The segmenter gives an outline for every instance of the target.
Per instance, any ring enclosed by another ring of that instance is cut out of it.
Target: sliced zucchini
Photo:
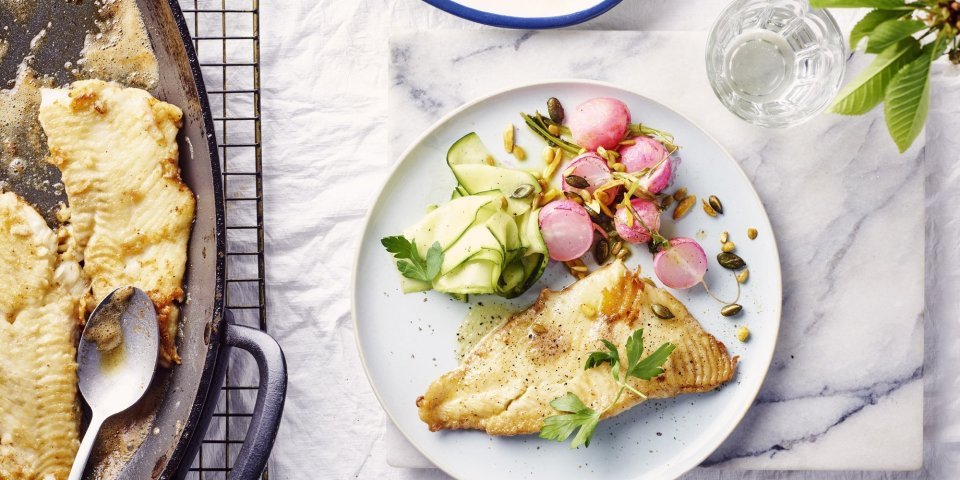
[[[493,159],[489,151],[475,132],[471,132],[462,137],[453,144],[448,151],[447,156],[447,162],[449,166],[468,164],[487,164],[488,158]]]

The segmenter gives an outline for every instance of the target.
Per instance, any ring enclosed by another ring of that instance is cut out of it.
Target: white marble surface
[[[355,241],[373,194],[369,186],[380,184],[400,142],[467,99],[512,82],[549,76],[578,76],[604,79],[642,91],[688,114],[727,146],[756,183],[780,238],[785,288],[783,332],[775,363],[759,402],[733,438],[689,478],[953,478],[960,469],[960,402],[957,291],[960,229],[950,207],[960,198],[956,165],[960,84],[956,77],[937,76],[928,146],[897,156],[878,116],[844,119],[825,116],[797,129],[772,132],[747,126],[722,110],[705,85],[701,55],[703,35],[629,34],[583,40],[594,47],[575,56],[566,51],[558,74],[532,48],[557,49],[563,34],[534,34],[518,44],[523,33],[495,31],[463,22],[415,1],[265,3],[263,5],[264,134],[268,288],[272,332],[284,346],[290,365],[290,386],[285,417],[271,463],[272,478],[444,478],[437,470],[398,469],[387,465],[388,451],[401,447],[384,439],[385,418],[360,369],[350,322],[348,285]],[[705,30],[724,2],[629,1],[582,28],[604,30]],[[884,469],[917,466],[921,419],[917,404],[925,392],[924,471],[905,473],[741,473],[733,468],[814,469]],[[924,182],[927,188],[926,386],[921,390],[920,369]],[[456,56],[494,47],[462,60],[462,73],[438,70]],[[411,48],[407,59],[386,40],[390,32],[412,32],[395,38]],[[405,102],[411,106],[402,122],[387,121],[388,114]],[[484,32],[440,39],[432,30]],[[648,59],[656,59],[670,75],[650,75]],[[611,51],[629,58],[630,68],[620,68]],[[666,59],[662,49],[678,52]]]
[[[895,246],[922,244],[923,176],[917,147],[901,157],[884,134],[880,115],[852,119],[826,115],[793,129],[773,131],[747,125],[725,110],[707,85],[702,59],[705,35],[698,33],[591,32],[445,32],[419,33],[394,36],[391,44],[390,141],[395,157],[438,117],[466,101],[492,91],[532,81],[576,77],[609,81],[661,101],[698,123],[730,150],[754,183],[774,227],[781,255],[784,301],[778,346],[767,380],[755,404],[735,433],[705,464],[752,469],[912,469],[920,467],[922,455],[922,349],[923,251]],[[643,112],[632,112],[641,121]]]

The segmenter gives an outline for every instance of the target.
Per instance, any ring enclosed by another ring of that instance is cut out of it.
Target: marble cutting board
[[[923,197],[922,138],[903,156],[888,138],[880,111],[859,118],[823,115],[801,126],[783,130],[768,130],[748,125],[725,110],[715,98],[706,80],[703,53],[706,34],[686,32],[512,31],[442,32],[394,34],[391,39],[388,135],[394,158],[438,118],[469,100],[503,88],[541,80],[585,78],[610,82],[658,100],[692,119],[721,142],[747,172],[764,203],[778,239],[783,275],[783,315],[776,353],[764,385],[754,405],[735,432],[702,466],[732,469],[907,470],[922,466],[923,368]],[[393,464],[414,466],[423,461],[388,424],[388,450]],[[854,58],[850,68],[861,68],[863,59]]]

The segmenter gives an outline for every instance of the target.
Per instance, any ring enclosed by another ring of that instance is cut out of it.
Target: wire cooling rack
[[[227,244],[227,287],[226,306],[233,314],[236,323],[265,330],[267,321],[265,301],[261,130],[260,113],[259,0],[179,0],[197,51],[214,119],[224,183]],[[247,353],[233,351],[231,355],[226,380],[203,444],[187,475],[190,479],[226,479],[238,453],[252,414],[259,382],[256,365]],[[267,479],[269,474],[265,471],[262,478]]]

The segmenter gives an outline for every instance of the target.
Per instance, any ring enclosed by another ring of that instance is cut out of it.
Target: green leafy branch
[[[405,277],[424,282],[431,282],[439,273],[443,259],[443,251],[439,242],[434,242],[427,252],[425,259],[421,257],[414,242],[408,241],[404,236],[393,236],[381,238],[381,243],[394,257],[397,261],[396,265],[400,273]]]
[[[904,0],[810,0],[814,8],[873,8],[850,32],[850,45],[853,50],[866,38],[866,52],[877,54],[872,63],[861,72],[840,91],[831,108],[832,112],[848,115],[859,115],[868,112],[882,102],[888,131],[902,153],[907,150],[922,130],[928,113],[930,89],[930,70],[933,62],[946,53],[954,64],[960,63],[960,44],[957,39],[960,32],[960,0],[921,0],[908,3]]]
[[[625,347],[627,356],[625,373],[621,374],[622,360],[616,346],[607,340],[600,340],[608,350],[592,352],[585,363],[584,370],[600,366],[609,362],[612,376],[619,387],[615,400],[599,411],[587,407],[575,393],[570,392],[553,400],[550,406],[562,413],[545,419],[540,434],[541,438],[563,442],[577,431],[570,445],[572,449],[582,445],[589,447],[592,436],[603,414],[618,403],[625,391],[629,391],[646,400],[646,395],[630,385],[627,380],[631,377],[649,380],[664,373],[662,366],[676,347],[673,343],[665,342],[655,351],[646,357],[641,358],[643,351],[643,328],[634,331],[627,341]]]

